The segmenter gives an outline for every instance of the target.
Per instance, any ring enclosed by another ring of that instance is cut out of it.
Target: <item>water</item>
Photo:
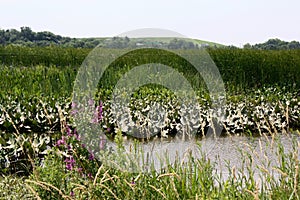
[[[154,141],[141,144],[143,150],[144,160],[143,162],[139,161],[140,168],[132,168],[132,170],[141,170],[145,172],[149,171],[152,162],[157,171],[166,166],[167,160],[171,163],[178,159],[182,162],[187,162],[189,155],[198,158],[205,156],[206,159],[215,164],[214,168],[215,168],[214,172],[218,177],[221,173],[222,175],[221,179],[226,180],[231,172],[234,170],[237,176],[239,172],[243,172],[245,176],[249,176],[246,169],[249,164],[254,173],[254,177],[258,184],[262,181],[261,176],[261,171],[266,170],[274,177],[278,178],[280,174],[275,168],[281,165],[278,153],[278,145],[282,144],[285,155],[295,151],[293,148],[293,143],[300,145],[300,136],[295,134],[284,134],[273,137],[269,136],[257,137],[248,137],[240,136],[222,137],[214,139],[210,138],[199,140],[172,140]],[[132,142],[128,141],[125,144],[125,152],[132,152]],[[129,170],[128,166],[124,166],[124,170]],[[300,159],[300,150],[298,152],[298,159]],[[296,149],[300,147],[297,145]]]
[[[239,172],[243,171],[244,175],[248,176],[246,167],[247,168],[249,165],[254,172],[254,179],[259,183],[264,180],[261,179],[262,171],[268,171],[276,180],[281,174],[274,168],[278,168],[281,164],[281,161],[279,151],[279,145],[281,144],[283,148],[284,154],[287,154],[295,152],[295,148],[299,149],[300,140],[300,136],[294,135],[288,135],[284,134],[276,137],[276,139],[271,137],[257,137],[253,138],[247,137],[233,137],[219,138],[215,143],[214,150],[202,148],[203,152],[209,152],[206,154],[207,158],[214,162],[215,162],[215,172],[218,174],[222,173],[222,179],[227,179],[230,173],[235,169],[236,176]],[[297,144],[298,141],[298,147],[297,146],[293,148],[293,144]],[[298,159],[300,159],[300,151],[298,151]]]

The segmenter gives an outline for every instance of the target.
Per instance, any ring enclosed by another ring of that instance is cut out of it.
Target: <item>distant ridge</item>
[[[0,45],[9,45],[28,46],[32,47],[37,46],[43,47],[48,46],[60,46],[64,47],[85,48],[93,48],[97,46],[97,45],[114,47],[118,48],[123,47],[131,47],[135,45],[153,45],[153,47],[160,46],[167,46],[169,45],[174,48],[178,48],[191,49],[203,47],[221,47],[225,45],[223,45],[211,42],[194,39],[187,38],[182,35],[178,33],[166,30],[150,29],[140,29],[137,31],[132,31],[121,34],[117,37],[102,37],[80,38],[74,38],[57,35],[53,33],[48,31],[36,32],[32,31],[30,27],[21,27],[19,31],[15,29],[10,29],[4,30],[0,29]]]
[[[32,31],[30,27],[21,27],[20,31],[15,29],[0,29],[0,45],[4,46],[9,45],[36,47],[56,46],[78,48],[94,48],[99,45],[108,47],[123,48],[136,46],[144,46],[142,45],[157,47],[163,46],[178,49],[190,49],[211,47],[214,48],[239,48],[234,46],[229,46],[204,40],[188,38],[178,33],[168,30],[147,28],[126,32],[121,34],[117,37],[101,37],[79,38],[60,36],[48,31],[36,32]],[[253,45],[248,43],[243,46],[244,49],[274,50],[300,49],[300,43],[296,41],[285,42],[277,38],[275,39],[270,39],[266,42]]]

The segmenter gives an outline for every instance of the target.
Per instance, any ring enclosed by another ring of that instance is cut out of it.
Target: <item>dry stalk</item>
[[[164,194],[158,189],[154,186],[153,185],[149,185],[149,187],[150,187],[160,194],[164,199],[167,199],[165,195],[166,194]]]
[[[42,187],[44,186],[45,187],[49,190],[49,187],[57,191],[62,197],[62,198],[67,199],[73,199],[71,198],[63,193],[63,192],[56,187],[50,184],[45,182],[39,181],[26,180],[26,182],[28,182],[38,185]],[[48,187],[48,188],[46,187],[47,185]]]

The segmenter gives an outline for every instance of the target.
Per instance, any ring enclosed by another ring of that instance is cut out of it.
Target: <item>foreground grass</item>
[[[0,199],[12,199],[10,200],[17,199],[34,199],[34,198],[33,194],[34,192],[32,189],[31,191],[29,187],[26,187],[25,183],[25,179],[23,176],[23,178],[12,176],[1,176],[0,179]]]
[[[67,171],[63,162],[57,152],[50,153],[45,160],[43,167],[36,167],[32,175],[28,178],[19,178],[12,176],[2,177],[0,183],[0,199],[24,199],[28,198],[33,199],[300,199],[299,154],[300,143],[298,139],[299,135],[293,140],[291,150],[287,152],[279,139],[275,137],[270,138],[264,149],[275,151],[277,156],[277,166],[272,166],[267,157],[268,152],[262,152],[264,162],[256,165],[254,160],[258,159],[258,152],[250,147],[250,151],[247,151],[247,145],[244,149],[240,149],[242,167],[239,168],[228,163],[226,179],[224,173],[217,172],[215,167],[217,163],[212,161],[203,154],[198,158],[191,157],[184,163],[178,161],[159,171],[153,171],[150,173],[128,173],[104,166],[100,166],[95,176],[86,176],[76,171]]]

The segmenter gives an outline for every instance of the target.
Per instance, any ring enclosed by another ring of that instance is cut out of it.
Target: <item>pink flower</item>
[[[73,116],[77,114],[78,112],[78,110],[74,109],[71,110],[71,115],[73,115]]]
[[[78,134],[76,129],[74,129],[73,136],[74,136],[76,140],[80,141],[80,137],[79,134]]]
[[[62,136],[62,139],[58,140],[56,146],[66,145],[65,138],[66,137]]]
[[[98,107],[97,105],[94,115],[94,118],[92,119],[92,123],[99,123],[102,119],[103,105],[101,100]]]
[[[89,160],[94,160],[94,158],[95,158],[93,153],[91,151],[89,155]]]
[[[136,183],[134,179],[133,177],[131,183],[133,185],[137,184]]]
[[[74,134],[74,136],[76,139],[76,140],[80,141],[80,136],[78,134]]]
[[[66,127],[66,131],[68,136],[72,136],[71,130],[69,126],[67,124]]]
[[[101,136],[100,135],[100,139],[99,146],[100,150],[104,149],[104,148],[106,144],[106,139]]]
[[[77,172],[80,173],[82,173],[83,169],[81,168],[77,168]]]
[[[94,106],[94,100],[92,99],[91,98],[88,102],[89,106]]]
[[[77,107],[77,104],[74,102],[72,102],[71,107],[72,109]]]
[[[75,165],[75,160],[71,155],[70,157],[65,159],[64,161],[66,164],[66,169],[71,170],[72,170]]]
[[[77,108],[77,104],[74,102],[72,102],[71,105],[71,115],[73,115],[73,116],[77,114],[78,112]]]
[[[67,163],[66,165],[66,169],[70,171],[74,168],[73,167],[72,164]]]

